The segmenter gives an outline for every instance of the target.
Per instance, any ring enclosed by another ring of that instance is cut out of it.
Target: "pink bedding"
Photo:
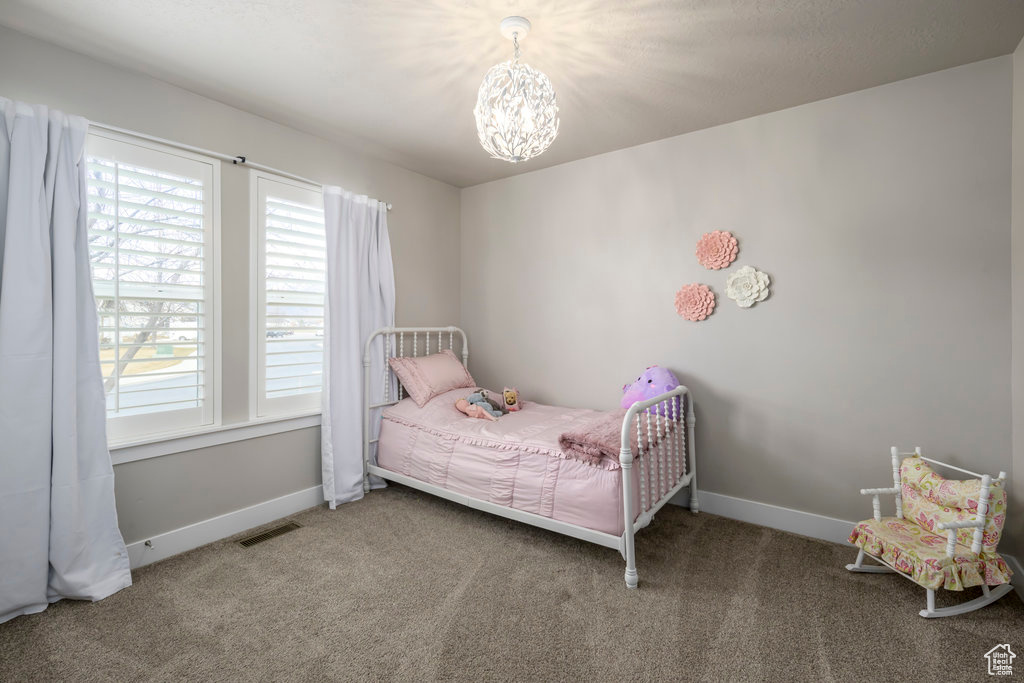
[[[468,496],[615,535],[622,535],[624,527],[620,468],[617,460],[606,458],[592,464],[568,457],[559,449],[558,440],[564,432],[575,431],[604,414],[598,411],[557,407],[524,401],[522,410],[491,421],[468,418],[454,407],[455,401],[471,393],[471,389],[461,388],[438,395],[420,408],[408,397],[384,411],[377,457],[379,466]]]

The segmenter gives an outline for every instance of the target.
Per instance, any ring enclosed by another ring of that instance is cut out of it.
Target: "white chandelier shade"
[[[519,35],[528,31],[529,22],[519,17],[511,17],[502,22],[503,30],[511,19],[518,22],[511,31],[515,47],[514,59],[496,65],[489,69],[480,87],[474,112],[480,144],[492,157],[516,163],[541,155],[556,138],[559,126],[558,107],[554,89],[545,74],[519,61]]]

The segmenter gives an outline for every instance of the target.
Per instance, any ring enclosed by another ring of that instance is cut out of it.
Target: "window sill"
[[[111,454],[112,464],[116,465],[171,454],[183,452],[321,425],[321,417],[320,412],[292,415],[271,417],[224,425],[216,425],[187,431],[155,435],[136,440],[110,444],[109,449]]]

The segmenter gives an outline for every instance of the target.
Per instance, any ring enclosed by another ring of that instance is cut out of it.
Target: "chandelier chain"
[[[513,32],[514,56],[514,61],[518,62],[520,58],[520,48],[518,38],[518,32]]]

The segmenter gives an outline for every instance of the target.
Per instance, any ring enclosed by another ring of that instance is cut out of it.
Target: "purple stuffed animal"
[[[632,384],[624,385],[621,407],[627,409],[637,402],[653,398],[678,387],[680,383],[676,377],[670,370],[655,365],[647,368]],[[674,409],[667,406],[663,403],[648,408],[647,412],[670,416],[673,411],[675,416],[680,416],[680,408],[679,397],[677,396],[672,399],[675,405]]]

